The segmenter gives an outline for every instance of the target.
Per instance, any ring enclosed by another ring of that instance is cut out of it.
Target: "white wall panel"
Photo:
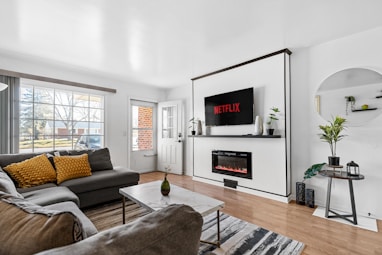
[[[281,135],[281,138],[268,138],[198,137],[192,138],[194,143],[193,153],[194,157],[194,177],[222,183],[224,179],[237,180],[239,186],[249,189],[279,196],[287,197],[290,192],[290,169],[288,165],[290,161],[286,143],[286,125],[285,116],[290,113],[289,100],[285,99],[287,91],[285,77],[286,71],[284,54],[278,54],[255,62],[199,79],[193,80],[194,94],[194,117],[203,121],[203,135],[205,135],[205,125],[204,98],[209,96],[254,87],[254,120],[256,115],[261,116],[265,124],[271,107],[278,107],[281,111],[277,125],[277,130],[275,134]],[[253,179],[248,179],[219,174],[212,172],[212,150],[244,151],[252,153],[252,169]],[[211,126],[211,135],[245,135],[254,133],[254,124],[247,125]]]

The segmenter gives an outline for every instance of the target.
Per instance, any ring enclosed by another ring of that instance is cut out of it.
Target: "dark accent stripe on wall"
[[[10,76],[13,77],[29,79],[41,81],[54,83],[71,86],[84,88],[86,89],[90,89],[107,92],[111,93],[115,93],[118,91],[115,89],[109,88],[92,85],[81,83],[69,81],[58,79],[47,77],[35,75],[24,73],[0,69],[0,75]]]
[[[290,55],[293,53],[288,49],[283,49],[263,56],[250,60],[228,67],[222,69],[209,73],[202,75],[197,77],[191,78],[192,81],[203,78],[209,76],[232,69],[245,65],[251,63],[264,59],[270,57],[283,53],[286,53]]]

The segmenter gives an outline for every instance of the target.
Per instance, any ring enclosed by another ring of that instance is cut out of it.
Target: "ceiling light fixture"
[[[3,83],[0,82],[0,91],[6,90],[5,89],[9,86],[7,84]]]

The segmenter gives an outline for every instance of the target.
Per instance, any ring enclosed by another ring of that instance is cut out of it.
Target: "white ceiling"
[[[0,53],[12,54],[40,61],[45,61],[100,74],[107,77],[114,77],[127,82],[135,82],[166,88],[174,87],[190,83],[190,78],[285,48],[293,49],[310,46],[377,27],[382,26],[382,1],[378,0],[213,0],[0,0]]]

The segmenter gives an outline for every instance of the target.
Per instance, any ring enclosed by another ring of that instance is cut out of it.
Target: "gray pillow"
[[[32,254],[49,249],[63,246],[77,242],[81,240],[85,237],[81,223],[77,217],[73,213],[53,210],[49,210],[40,206],[31,203],[25,200],[8,195],[0,195],[0,222],[0,254]]]
[[[161,210],[153,212],[127,224],[118,226],[98,233],[80,242],[67,246],[45,251],[38,255],[52,255],[75,254],[86,255],[90,254],[94,255],[115,254],[144,254],[155,255],[159,254],[174,255],[172,254],[193,255],[198,254],[199,244],[203,221],[202,216],[187,205],[177,205],[173,204]]]
[[[80,155],[86,153],[88,154],[88,158],[90,165],[92,171],[113,170],[113,166],[111,162],[110,153],[108,148],[100,148],[102,149],[92,150],[71,151],[70,150],[70,155]]]

